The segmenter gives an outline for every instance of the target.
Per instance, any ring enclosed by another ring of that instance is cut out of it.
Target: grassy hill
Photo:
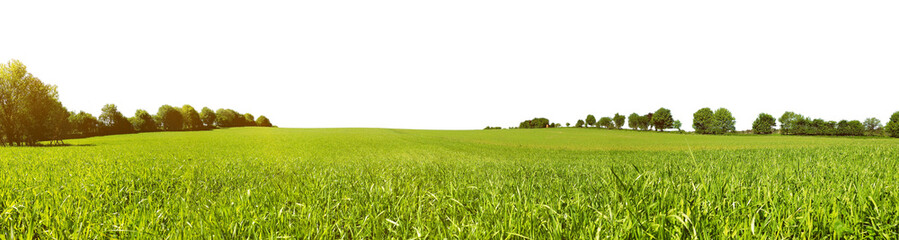
[[[769,136],[708,136],[587,129],[544,129],[447,131],[375,129],[307,129],[235,128],[211,131],[146,133],[68,140],[69,147],[0,148],[0,239],[41,237],[98,238],[376,238],[473,238],[531,239],[658,238],[687,237],[712,238],[762,236],[773,238],[822,238],[826,237],[899,238],[899,156],[899,141],[894,139]]]

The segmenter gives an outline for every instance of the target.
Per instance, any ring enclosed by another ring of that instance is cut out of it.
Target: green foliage
[[[547,128],[552,126],[550,126],[550,122],[548,119],[544,118],[535,118],[531,120],[527,120],[520,123],[519,128]]]
[[[785,135],[796,134],[803,134],[805,131],[804,126],[805,128],[805,123],[809,121],[808,119],[799,114],[793,112],[787,111],[777,120],[781,123],[781,133]]]
[[[579,128],[584,127],[585,123],[584,120],[579,119],[576,123],[575,126],[577,128]]]
[[[483,129],[485,130],[499,130],[503,128],[501,127],[494,127],[488,126]]]
[[[602,127],[608,129],[612,129],[615,127],[614,123],[610,117],[603,117],[598,121],[597,125],[598,127]]]
[[[675,122],[674,120],[673,127],[675,128],[679,131],[683,131],[681,130],[682,124],[680,120],[676,120]]]
[[[899,138],[899,111],[898,111],[891,115],[889,122],[886,125],[885,129],[884,129],[887,135],[894,138]]]
[[[859,121],[855,120],[850,121],[844,120],[839,122],[831,121],[826,121],[822,119],[817,119],[811,120],[807,117],[791,112],[785,112],[779,120],[781,123],[782,134],[787,135],[818,135],[841,136],[860,136],[865,134],[865,125]]]
[[[616,129],[620,129],[624,126],[625,120],[625,116],[616,113],[612,119],[614,123],[614,125]]]
[[[642,117],[640,115],[636,113],[633,113],[628,116],[628,127],[635,130],[639,128],[641,120],[638,118]]]
[[[255,119],[253,115],[249,113],[246,113],[243,115],[245,120],[244,123],[246,124],[243,126],[256,126],[256,124]]]
[[[588,114],[586,118],[586,123],[588,127],[596,124],[596,119],[592,114]]]
[[[198,112],[190,105],[184,104],[180,110],[181,115],[182,113],[183,125],[183,130],[194,130],[205,129],[201,118]]]
[[[669,109],[664,108],[660,108],[652,115],[651,120],[651,124],[656,130],[661,131],[674,127],[674,120]]]
[[[162,127],[162,130],[169,131],[179,131],[183,129],[184,125],[184,121],[183,116],[180,110],[173,107],[169,105],[163,105],[158,109],[157,116],[159,116]]]
[[[883,125],[882,127],[880,120],[876,118],[867,118],[864,122],[863,124],[865,128],[865,131],[870,135],[879,135],[882,130]]]
[[[735,119],[732,115],[730,111],[725,108],[718,108],[714,113],[714,124],[712,129],[713,133],[718,134],[723,134],[733,132],[735,131]]]
[[[231,109],[219,109],[215,111],[216,117],[216,122],[215,122],[218,127],[235,127],[244,126],[245,118],[239,113]]]
[[[150,132],[157,131],[158,129],[156,121],[153,118],[146,110],[141,109],[137,109],[135,113],[130,122],[132,123],[133,129],[139,132]]]
[[[712,130],[716,124],[715,123],[714,115],[713,111],[709,108],[702,108],[693,114],[693,127],[696,133],[703,134],[710,134],[714,133]]]
[[[216,115],[214,111],[207,107],[204,107],[199,114],[199,116],[202,121],[202,122],[207,129],[213,128],[215,127]]]
[[[69,121],[74,131],[72,135],[79,137],[85,137],[94,136],[99,134],[99,129],[100,123],[98,119],[91,114],[81,111],[77,114],[71,114],[69,117]]]
[[[122,113],[117,110],[117,106],[113,104],[107,104],[101,109],[101,114],[98,119],[100,122],[100,134],[104,135],[119,134],[130,133],[134,131],[134,127],[129,121]]]
[[[758,134],[770,134],[774,132],[774,126],[776,126],[776,119],[772,115],[764,113],[760,113],[757,119],[753,123],[753,128],[752,126],[753,133]]]
[[[62,131],[69,128],[66,120],[69,113],[59,102],[56,86],[42,83],[40,79],[27,72],[26,66],[17,60],[12,60],[5,64],[0,64],[0,146],[9,145],[37,145],[40,140],[62,140]]]
[[[271,127],[273,126],[269,119],[266,117],[262,115],[261,115],[255,120],[256,126],[265,127]]]

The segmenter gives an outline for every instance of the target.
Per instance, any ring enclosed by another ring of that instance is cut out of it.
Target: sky
[[[665,106],[689,131],[693,113],[702,107],[727,108],[735,115],[737,130],[750,129],[753,120],[763,112],[779,117],[785,110],[827,120],[878,118],[885,123],[899,105],[899,1],[467,1],[387,1],[154,1],[3,1],[0,17],[0,61],[19,59],[43,82],[57,85],[61,102],[70,110],[99,114],[104,104],[113,103],[128,117],[138,108],[154,113],[163,104],[230,109],[269,117],[276,126],[301,128],[360,127],[427,129],[480,129],[486,126],[516,126],[523,120],[539,117],[571,124],[591,113],[597,117],[651,112]]]

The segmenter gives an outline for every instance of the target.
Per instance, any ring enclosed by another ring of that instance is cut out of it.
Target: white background
[[[760,111],[779,117],[786,110],[828,120],[878,118],[885,122],[899,106],[899,1],[404,1],[320,1],[290,2],[154,1],[146,4],[129,1],[29,1],[0,3],[0,60],[21,59],[43,82],[58,85],[62,103],[71,110],[83,110],[98,115],[103,104],[114,103],[128,117],[139,107],[153,113],[163,104],[232,109],[267,116],[280,127],[371,127],[441,129],[478,129],[488,125],[508,127],[534,117],[548,117],[552,122],[573,123],[589,114],[606,116],[636,112],[644,114],[666,106],[689,130],[693,112],[702,107],[725,107],[735,114],[738,129],[748,129]]]

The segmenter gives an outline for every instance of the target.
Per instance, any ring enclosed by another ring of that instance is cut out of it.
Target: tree
[[[262,115],[260,115],[256,120],[256,124],[257,126],[266,127],[271,127],[273,126],[269,119],[266,117]]]
[[[586,118],[586,123],[588,127],[596,124],[596,119],[592,114],[588,114]]]
[[[651,112],[644,115],[644,117],[640,120],[642,120],[641,125],[643,126],[641,126],[643,130],[652,130],[652,126],[653,114],[655,114]]]
[[[673,118],[669,109],[664,108],[660,108],[652,115],[651,120],[651,125],[658,131],[662,131],[665,129],[672,128],[674,123]]]
[[[801,115],[797,114],[793,112],[787,111],[777,120],[781,123],[781,133],[785,135],[796,134],[803,134],[804,132],[799,123],[806,122],[802,120],[807,120]]]
[[[861,121],[855,120],[851,120],[853,121],[849,121],[846,132],[847,135],[854,136],[860,136],[864,135],[865,131],[865,128]]]
[[[677,132],[682,132],[681,128],[682,126],[682,124],[680,120],[675,120],[673,124],[674,128],[675,128],[679,131]]]
[[[167,131],[178,131],[182,130],[184,125],[183,118],[181,111],[169,105],[163,105],[158,109],[157,116],[159,116],[161,125],[162,125],[162,130]]]
[[[768,114],[764,113],[760,113],[757,119],[753,123],[752,131],[756,134],[771,134],[774,130],[774,126],[776,126],[776,119],[772,116]]]
[[[145,110],[141,109],[137,109],[134,115],[131,120],[134,129],[139,132],[151,132],[157,130],[157,124],[153,117]]]
[[[100,124],[96,117],[90,114],[83,111],[81,111],[77,114],[70,114],[69,121],[74,131],[74,134],[80,137],[87,137],[97,135],[99,132],[99,126]]]
[[[879,133],[882,129],[881,121],[879,119],[875,118],[868,118],[863,122],[866,132],[870,135],[875,135]]]
[[[703,108],[695,112],[693,116],[693,127],[696,133],[703,134],[710,134],[714,133],[711,130],[715,124],[714,113],[710,108]]]
[[[730,111],[725,108],[718,108],[714,113],[714,124],[711,130],[716,134],[722,134],[731,132],[735,131],[735,119],[732,115]]]
[[[621,129],[623,126],[625,122],[625,116],[616,113],[612,119],[614,121],[614,125],[616,129]]]
[[[519,128],[547,128],[550,126],[550,122],[548,119],[544,118],[535,118],[531,120],[527,120],[520,123]]]
[[[244,119],[241,114],[231,109],[219,109],[215,111],[216,119],[215,124],[219,127],[234,127],[243,126],[243,121]]]
[[[615,128],[614,127],[614,123],[611,117],[602,117],[598,122],[597,126],[599,127],[603,127],[609,129]]]
[[[5,64],[0,64],[0,145],[37,145],[38,141],[56,138],[56,132],[66,127],[59,124],[69,124],[61,120],[68,112],[59,102],[56,86],[42,83],[40,79],[27,72],[26,66],[17,60],[11,60]]]
[[[566,122],[566,127],[570,127],[570,122]]]
[[[192,106],[185,104],[180,110],[182,115],[183,123],[183,130],[197,130],[203,128],[203,124],[198,112]]]
[[[245,121],[245,126],[254,126],[256,125],[255,118],[252,114],[248,113],[243,114]]]
[[[884,129],[885,131],[890,137],[899,138],[899,111],[897,111],[891,116]]]
[[[638,129],[639,125],[640,118],[641,116],[636,113],[633,113],[628,116],[628,127],[635,130]]]
[[[585,123],[584,120],[580,119],[576,122],[575,126],[576,128],[580,128],[584,126]]]
[[[134,128],[127,118],[123,114],[117,110],[117,106],[113,104],[107,104],[102,108],[102,112],[98,119],[101,123],[100,128],[100,132],[102,135],[121,134],[128,133],[132,132]]]
[[[214,128],[215,125],[216,115],[214,111],[207,107],[204,107],[199,114],[199,116],[206,128]]]

